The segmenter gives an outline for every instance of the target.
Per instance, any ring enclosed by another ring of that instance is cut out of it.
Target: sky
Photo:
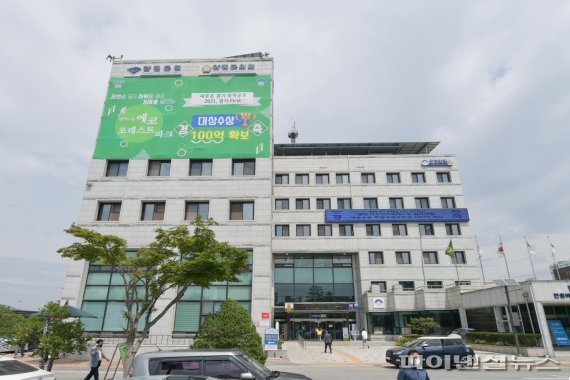
[[[274,142],[285,143],[293,119],[299,131],[298,143],[343,142],[441,141],[433,154],[456,154],[473,231],[478,236],[486,279],[506,277],[503,261],[496,253],[501,235],[512,276],[520,281],[533,276],[523,236],[535,247],[534,264],[538,278],[548,279],[552,256],[546,236],[550,235],[558,260],[570,260],[570,156],[566,151],[570,137],[570,3],[566,1],[349,1],[166,1],[81,1],[5,0],[0,3],[1,74],[0,97],[0,208],[0,303],[31,311],[60,296],[67,264],[55,251],[72,241],[63,231],[77,218],[103,106],[111,65],[105,58],[110,54],[128,59],[166,59],[217,58],[255,52],[268,52],[274,60]]]

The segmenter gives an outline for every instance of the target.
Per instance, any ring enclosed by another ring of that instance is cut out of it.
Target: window
[[[351,209],[352,207],[350,198],[338,198],[337,201],[337,208],[340,209]]]
[[[423,198],[415,198],[415,202],[417,210],[418,209],[426,209],[430,208],[429,202],[429,198],[425,197],[421,197]]]
[[[443,288],[443,286],[442,281],[427,281],[427,288],[430,289],[439,289]]]
[[[339,184],[349,184],[350,182],[349,174],[347,173],[339,173],[341,174],[336,174],[336,183]]]
[[[433,236],[434,234],[434,229],[433,224],[419,224],[419,229],[421,237],[422,236]]]
[[[106,176],[109,177],[121,176],[125,176],[127,175],[128,165],[129,161],[127,160],[114,160],[112,161],[108,161],[107,163]]]
[[[207,220],[209,217],[209,202],[205,201],[203,202],[186,202],[185,220],[195,220],[199,215],[201,219]]]
[[[439,254],[435,251],[427,251],[422,253],[423,257],[423,263],[426,264],[439,264],[438,255]]]
[[[457,286],[460,285],[464,286],[463,285],[469,286],[471,285],[471,281],[455,281],[455,285]]]
[[[330,224],[322,224],[318,225],[318,236],[332,236],[332,225]]]
[[[204,370],[203,374],[207,377],[211,377],[229,379],[240,379],[241,373],[245,372],[228,358],[218,358],[212,359],[204,358]]]
[[[331,207],[329,198],[318,198],[317,201],[317,209],[330,209]]]
[[[165,202],[143,202],[141,220],[145,221],[158,220],[164,220],[165,206]]]
[[[466,259],[465,252],[463,251],[455,251],[453,256],[451,258],[452,264],[466,264]]]
[[[364,209],[378,209],[378,205],[377,198],[365,198],[364,197],[363,202]]]
[[[397,251],[396,253],[395,251],[397,265],[398,264],[411,264],[411,260],[410,253],[409,251]]]
[[[386,281],[372,281],[371,284],[372,291],[378,289],[378,291],[383,293],[386,292],[387,292],[387,288]]]
[[[369,236],[379,236],[381,235],[380,224],[366,224],[366,235]]]
[[[383,252],[368,252],[369,258],[369,263],[372,264],[384,264],[384,261]]]
[[[393,229],[393,235],[396,236],[407,236],[407,225],[405,224],[394,224],[392,225]]]
[[[402,290],[407,291],[414,291],[415,288],[414,281],[399,281],[399,283],[402,287]]]
[[[446,231],[447,235],[451,236],[456,235],[461,235],[461,232],[460,225],[456,223],[447,223],[446,225],[445,223]]]
[[[110,202],[108,203],[99,203],[99,208],[97,217],[97,221],[118,221],[119,219],[121,204],[120,202]]]
[[[316,184],[329,184],[329,174],[316,174]]]
[[[278,210],[288,210],[289,208],[289,199],[276,199],[275,202],[275,209]]]
[[[236,176],[240,176],[255,175],[255,159],[234,159],[233,164],[232,175]]]
[[[312,226],[308,225],[296,225],[296,236],[309,236],[311,235],[310,228]]]
[[[373,173],[362,173],[361,176],[361,183],[364,184],[371,184],[375,183],[375,174]]]
[[[451,181],[450,173],[448,172],[439,172],[436,174],[437,178],[437,182],[440,183],[450,183]]]
[[[196,160],[192,159],[191,161],[190,159],[190,171],[189,175],[192,176],[210,176],[212,175],[212,171],[213,161],[211,160]]]
[[[425,183],[425,177],[424,173],[412,173],[411,175],[412,179],[412,183]]]
[[[148,170],[147,175],[150,176],[169,176],[170,174],[171,160],[149,160],[148,165]]]
[[[403,209],[404,207],[403,202],[403,198],[389,198],[389,202],[391,210],[392,209]]]
[[[452,208],[456,208],[455,200],[454,197],[443,197],[442,196],[441,201],[442,208],[446,208],[448,209]]]
[[[289,236],[289,225],[275,225],[275,236]]]
[[[275,184],[281,184],[286,185],[284,184],[289,184],[289,175],[287,174],[276,174],[275,177]]]
[[[303,209],[307,210],[310,209],[310,204],[309,199],[296,199],[296,209],[300,210]]]
[[[245,202],[241,201],[231,201],[230,204],[230,220],[254,220],[254,202],[248,201]]]
[[[386,174],[387,178],[387,183],[400,183],[400,174],[398,173],[388,173]]]
[[[339,235],[342,236],[352,236],[354,235],[353,226],[352,224],[340,224],[339,227]]]
[[[295,177],[295,184],[302,184],[304,185],[309,184],[309,174],[296,174]]]

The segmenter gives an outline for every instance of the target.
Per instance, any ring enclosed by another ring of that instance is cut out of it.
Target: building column
[[[460,308],[458,309],[460,318],[461,326],[462,328],[467,329],[468,327],[468,322],[466,312],[464,308]]]
[[[497,329],[498,332],[506,332],[504,328],[503,311],[503,307],[501,306],[493,306],[493,310],[494,312]]]
[[[536,312],[539,328],[540,333],[541,333],[545,350],[547,355],[551,357],[555,357],[554,349],[551,337],[544,310],[543,303],[534,301],[534,305]]]

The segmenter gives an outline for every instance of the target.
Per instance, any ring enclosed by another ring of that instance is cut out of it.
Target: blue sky
[[[546,235],[550,235],[560,260],[570,259],[570,157],[567,153],[570,113],[570,4],[566,1],[405,1],[350,1],[321,1],[285,2],[220,0],[215,2],[181,1],[6,1],[0,4],[3,20],[0,27],[2,37],[0,103],[2,114],[0,148],[0,201],[4,212],[0,216],[0,303],[33,310],[59,297],[67,264],[55,251],[71,241],[63,232],[77,217],[100,118],[110,69],[106,56],[123,54],[126,59],[215,58],[258,51],[269,52],[275,61],[275,142],[284,143],[293,118],[300,132],[298,142],[442,141],[434,153],[457,153],[472,228],[479,237],[487,278],[506,276],[502,259],[495,254],[501,234],[514,277],[521,280],[531,276],[523,235],[536,247],[535,265],[539,278],[546,278],[551,260]]]

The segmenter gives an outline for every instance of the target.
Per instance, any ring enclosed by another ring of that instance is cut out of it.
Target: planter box
[[[488,345],[467,343],[472,346],[474,350],[492,352],[496,353],[512,355],[516,355],[516,346],[504,346]],[[544,348],[540,347],[520,347],[521,355],[531,357],[538,357],[545,356],[545,352]]]

